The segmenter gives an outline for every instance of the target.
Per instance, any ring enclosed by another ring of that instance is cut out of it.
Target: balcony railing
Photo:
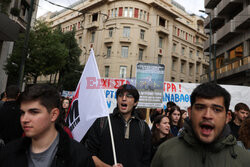
[[[216,72],[219,80],[221,74],[232,71],[236,69],[240,72],[240,71],[245,70],[243,67],[248,65],[250,64],[250,54],[249,56],[241,58],[242,59],[238,59],[233,61],[229,64],[223,66],[217,69]],[[203,82],[207,82],[208,80],[208,73],[201,75],[201,81]],[[212,81],[214,78],[214,70],[213,72],[212,70],[211,75]],[[239,68],[241,68],[242,66],[242,69]]]

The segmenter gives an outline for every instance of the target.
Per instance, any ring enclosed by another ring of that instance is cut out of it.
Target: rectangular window
[[[197,62],[196,67],[196,73],[199,74],[200,63],[199,65]]]
[[[144,10],[140,10],[139,19],[142,19],[143,11]]]
[[[173,43],[173,46],[172,51],[175,52],[176,52],[176,43]]]
[[[144,39],[145,34],[145,30],[142,30],[141,28],[140,33],[140,39]]]
[[[181,73],[185,73],[185,61],[182,61],[181,64]]]
[[[124,17],[128,17],[128,8],[126,7],[125,6]]]
[[[109,66],[105,66],[105,77],[109,77],[109,71],[110,67]]]
[[[95,32],[92,32],[91,35],[91,43],[94,43],[95,37]]]
[[[109,47],[107,47],[107,57],[108,59],[111,55],[111,46]]]
[[[123,8],[121,6],[119,9],[119,17],[121,17],[123,12]]]
[[[159,37],[159,43],[158,47],[161,48],[162,48],[163,44],[162,46],[163,40],[163,38],[161,37]]]
[[[98,13],[94,13],[92,16],[92,22],[99,20],[98,19]]]
[[[193,75],[193,64],[189,64],[189,75]]]
[[[190,58],[194,57],[193,56],[193,52],[194,51],[190,50],[189,55]]]
[[[78,29],[82,28],[81,27],[81,23],[79,21],[78,23]]]
[[[115,10],[111,9],[111,18],[115,17],[114,16],[114,11]]]
[[[185,53],[185,47],[182,47],[181,54],[184,55]]]
[[[122,51],[121,49],[122,57],[127,58],[128,56],[128,46],[122,46]]]
[[[162,55],[158,55],[158,64],[161,64],[162,60]]]
[[[126,71],[127,67],[125,66],[120,66],[120,78],[126,78]]]
[[[138,18],[138,13],[139,9],[137,8],[135,8],[134,15],[135,18]]]
[[[117,8],[113,9],[115,10],[115,17],[119,16],[118,15],[118,11]]]
[[[133,17],[133,8],[130,7],[129,10],[129,17]]]
[[[176,71],[177,62],[176,58],[173,58],[172,61],[172,71]]]
[[[123,30],[123,37],[129,37],[130,35],[130,27],[124,27]]]
[[[171,82],[175,82],[175,78],[173,77],[171,77]]]
[[[143,52],[144,50],[143,49],[139,49],[139,60],[142,61],[143,59]]]
[[[199,57],[200,52],[197,50],[196,56]]]
[[[79,40],[79,45],[83,44],[82,43],[82,37],[80,35]]]
[[[159,18],[159,25],[165,27],[165,24],[166,20],[164,18],[160,17]]]
[[[144,11],[143,20],[146,20],[146,11]]]
[[[109,28],[109,37],[112,37],[113,35],[113,28]]]

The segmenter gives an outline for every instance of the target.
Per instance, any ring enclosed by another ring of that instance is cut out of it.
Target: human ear
[[[53,108],[51,111],[50,116],[51,114],[51,121],[54,121],[52,122],[56,121],[59,116],[60,112],[58,108]]]
[[[157,129],[161,128],[160,127],[160,123],[157,123],[155,124]]]

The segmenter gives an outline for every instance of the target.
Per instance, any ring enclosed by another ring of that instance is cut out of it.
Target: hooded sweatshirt
[[[230,133],[230,129],[228,125],[225,126],[220,136],[213,142],[209,144],[203,143],[199,140],[195,136],[190,122],[186,122],[184,125],[184,129],[178,138],[176,137],[166,141],[160,146],[153,159],[150,167],[249,167],[250,163],[250,153],[243,149],[239,147],[236,143],[236,139]]]

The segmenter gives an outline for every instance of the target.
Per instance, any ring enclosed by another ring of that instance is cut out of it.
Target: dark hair
[[[57,89],[50,85],[46,84],[35,84],[24,91],[20,96],[18,100],[19,104],[20,103],[28,101],[39,101],[41,105],[45,106],[49,113],[53,108],[55,108],[61,109],[60,97],[60,93],[57,90]]]
[[[235,105],[235,109],[234,107],[235,111],[243,110],[248,111],[249,111],[249,109],[248,105],[247,105],[244,103],[238,103]]]
[[[226,111],[226,113],[229,109],[230,102],[231,98],[231,96],[227,90],[223,88],[219,85],[214,83],[205,83],[198,85],[193,91],[191,95],[191,107],[193,106],[196,100],[196,98],[199,98],[212,99],[216,97],[223,97],[224,99],[224,103]]]
[[[16,85],[11,85],[7,87],[5,93],[6,91],[6,97],[8,98],[12,98],[13,99],[17,98],[20,92],[20,90],[18,86]]]
[[[117,89],[116,94],[116,99],[119,97],[117,96],[123,93],[127,92],[133,96],[135,100],[136,103],[139,99],[139,93],[137,89],[132,85],[127,84],[123,84],[125,85],[122,85]]]
[[[176,110],[180,112],[180,120],[179,118],[177,126],[180,128],[182,128],[183,124],[182,126],[182,120],[181,115],[182,117],[181,111],[179,106],[175,106],[171,107],[169,114],[170,126],[174,125],[172,123],[172,119],[171,115],[172,115],[175,110],[176,112]]]
[[[157,115],[154,120],[154,122],[151,130],[152,134],[152,139],[151,137],[152,145],[157,144],[157,143],[160,139],[160,132],[158,128],[157,129],[156,124],[160,124],[160,123],[164,117],[168,117],[167,118],[169,117],[166,115]],[[173,136],[170,131],[169,129],[169,134],[167,136],[168,139],[172,137],[173,137]]]
[[[170,107],[176,106],[176,104],[174,102],[170,101],[168,102],[167,103],[167,108]]]
[[[250,149],[250,117],[247,118],[243,121],[239,130],[239,140],[242,141],[246,149]]]

